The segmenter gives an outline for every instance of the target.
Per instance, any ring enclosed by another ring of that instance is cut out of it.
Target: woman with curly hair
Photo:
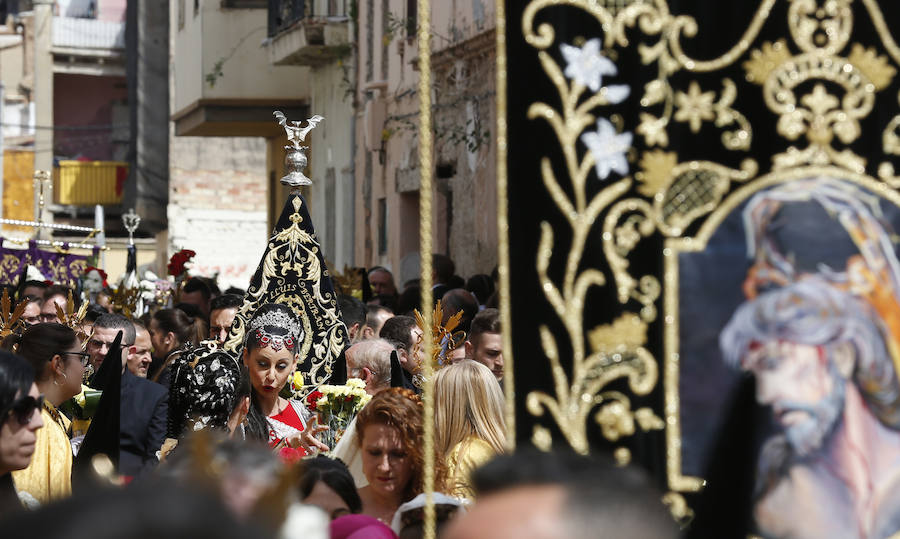
[[[423,491],[424,466],[423,439],[423,405],[418,396],[411,390],[400,388],[390,388],[377,393],[356,417],[357,436],[361,451],[363,472],[369,484],[358,491],[363,505],[363,513],[390,524],[394,513],[400,505],[412,499]],[[435,489],[439,490],[444,482],[443,466],[436,458]]]

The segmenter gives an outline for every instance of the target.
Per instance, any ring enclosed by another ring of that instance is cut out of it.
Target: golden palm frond
[[[83,302],[80,308],[76,312],[72,291],[69,290],[65,311],[59,304],[56,304],[57,317],[60,324],[64,325],[76,331],[80,340],[86,342],[88,335],[82,330],[82,323],[88,308],[88,301]]]
[[[329,264],[325,263],[330,269],[333,282],[337,290],[342,294],[355,297],[362,300],[362,293],[363,281],[362,274],[355,268],[350,267],[345,264],[343,272],[338,272]]]
[[[442,356],[452,351],[456,348],[456,341],[453,330],[457,328],[464,313],[461,309],[447,320],[446,325],[442,324],[443,314],[443,308],[440,300],[438,300],[433,311],[432,324],[432,339],[433,343],[432,352],[432,363],[433,369],[437,370],[449,364]],[[425,332],[425,321],[423,316],[418,310],[414,310],[416,321],[420,329]]]
[[[110,300],[111,307],[113,311],[130,319],[136,310],[141,291],[139,288],[126,288],[123,284],[113,291]]]
[[[26,299],[18,303],[14,310],[11,313],[11,302],[8,289],[4,289],[0,303],[0,319],[2,319],[2,327],[0,327],[0,337],[4,338],[12,333],[25,323],[20,319],[28,302]]]

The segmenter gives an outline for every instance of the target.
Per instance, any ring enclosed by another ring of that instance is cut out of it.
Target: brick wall
[[[193,274],[210,276],[219,273],[219,287],[237,286],[245,289],[262,255],[267,237],[267,224],[266,147],[264,139],[232,137],[174,137],[170,146],[170,187],[168,212],[169,230],[169,255],[184,247],[195,251]]]

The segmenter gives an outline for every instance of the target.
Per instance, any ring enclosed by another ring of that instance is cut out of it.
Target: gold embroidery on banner
[[[749,82],[762,84],[768,79],[770,74],[778,67],[791,58],[786,42],[783,38],[774,43],[768,42],[764,42],[760,48],[755,50],[751,51],[751,58],[743,63],[743,67],[747,73],[746,78]]]
[[[732,182],[745,182],[757,174],[758,166],[754,160],[748,158],[742,162],[740,170],[735,170],[709,161],[693,161],[678,165],[672,169],[670,184],[667,189],[656,194],[654,198],[654,207],[656,223],[660,231],[667,236],[677,236],[696,219],[712,211],[728,190]]]
[[[560,96],[558,108],[535,102],[528,108],[528,119],[542,119],[552,127],[562,151],[562,162],[541,159],[541,180],[568,225],[557,231],[548,222],[541,223],[536,264],[541,288],[559,320],[539,327],[542,349],[550,368],[553,392],[533,391],[524,399],[528,413],[538,417],[550,416],[553,423],[533,426],[532,441],[538,448],[549,449],[557,432],[578,452],[589,452],[587,431],[590,415],[607,441],[620,442],[640,430],[665,428],[668,493],[664,500],[682,524],[694,516],[680,493],[701,490],[704,479],[682,474],[679,387],[679,254],[702,250],[720,223],[753,193],[779,183],[814,176],[830,176],[850,180],[900,205],[900,178],[888,156],[900,156],[900,113],[884,126],[881,146],[884,153],[871,163],[854,151],[862,132],[861,121],[871,116],[878,94],[893,84],[897,70],[879,48],[851,42],[854,24],[852,0],[787,0],[788,37],[754,45],[776,1],[762,0],[741,37],[727,52],[709,60],[697,60],[683,53],[682,39],[696,36],[699,29],[694,17],[672,14],[665,0],[602,2],[586,0],[532,0],[522,13],[522,32]],[[599,190],[586,188],[595,162],[590,152],[580,155],[577,144],[582,133],[595,122],[595,109],[609,104],[604,90],[585,96],[585,88],[567,79],[554,59],[555,30],[549,23],[534,24],[540,10],[561,6],[577,8],[596,19],[603,29],[603,53],[615,57],[614,48],[631,46],[626,32],[640,32],[650,40],[636,45],[642,64],[656,70],[656,78],[633,91],[641,101],[634,128],[649,149],[634,157],[639,169],[634,175],[602,184]],[[667,129],[674,124],[684,133],[699,133],[708,122],[723,130],[722,147],[735,152],[749,152],[754,135],[748,118],[734,106],[738,93],[733,78],[722,78],[718,99],[707,79],[690,80],[677,90],[669,80],[675,72],[714,72],[737,62],[749,82],[759,85],[765,104],[777,121],[775,133],[789,142],[785,151],[761,157],[770,162],[744,158],[721,164],[702,160],[681,162],[676,152],[665,151],[672,139]],[[636,408],[631,398],[648,394],[657,385],[656,361],[645,347],[648,325],[656,320],[662,294],[664,422],[649,408]],[[612,322],[590,329],[584,327],[584,300],[589,288],[614,285],[622,310]],[[663,239],[662,284],[657,276],[635,274],[629,259],[645,238],[659,234]],[[862,0],[888,56],[900,65],[900,51],[875,0]],[[596,226],[602,226],[602,244],[609,271],[582,267],[586,240]],[[606,390],[609,381],[627,379],[626,389]],[[560,252],[556,237],[572,238],[567,251]],[[550,264],[564,267],[560,280],[551,278]],[[626,448],[616,450],[622,461],[631,460]],[[567,361],[564,369],[560,356],[564,348]],[[879,180],[869,175],[876,167]],[[626,196],[634,186],[637,194]]]
[[[848,58],[849,62],[858,68],[862,74],[866,76],[874,85],[876,91],[881,91],[890,85],[897,70],[890,65],[888,59],[880,55],[872,48],[867,49],[858,43],[853,45],[852,51]]]
[[[773,156],[774,168],[785,168],[807,164],[818,165],[836,164],[854,172],[865,171],[865,160],[848,150],[838,151],[832,144],[835,137],[845,144],[851,143],[860,136],[859,119],[871,113],[875,98],[875,87],[855,66],[845,59],[817,52],[795,56],[774,70],[764,84],[763,91],[766,105],[779,116],[777,132],[789,140],[795,140],[802,136],[807,138],[809,145],[804,150],[791,145],[786,152]],[[846,93],[840,100],[826,90],[822,83],[817,83],[811,92],[798,97],[794,91],[797,86],[809,80],[824,80],[842,86]]]
[[[647,394],[656,385],[657,369],[655,360],[645,348],[638,347],[617,356],[618,362],[601,352],[587,353],[584,340],[583,315],[585,296],[591,286],[605,286],[605,276],[596,269],[579,269],[588,237],[598,216],[613,200],[625,193],[632,183],[630,177],[612,183],[588,200],[586,183],[596,161],[590,151],[580,158],[575,144],[583,131],[595,121],[592,110],[609,103],[604,89],[582,100],[585,88],[579,81],[569,84],[560,68],[547,52],[539,51],[538,57],[545,72],[559,92],[562,110],[558,111],[545,103],[534,103],[529,107],[528,118],[546,120],[554,131],[562,147],[570,189],[563,188],[554,174],[550,159],[545,157],[541,162],[542,179],[552,199],[567,220],[572,233],[572,242],[566,260],[564,276],[561,283],[554,282],[549,276],[548,270],[553,253],[554,240],[553,229],[547,222],[542,223],[538,249],[537,268],[544,294],[564,326],[571,347],[572,369],[571,378],[562,366],[559,355],[557,338],[546,325],[539,327],[543,350],[550,363],[555,396],[536,390],[526,396],[526,405],[530,413],[540,416],[548,411],[571,447],[579,452],[588,453],[586,418],[593,409],[603,404],[595,419],[607,432],[618,431],[618,423],[610,428],[607,419],[608,414],[632,418],[629,398],[620,392],[601,392],[606,385],[615,379],[626,378],[634,394]],[[535,429],[533,438],[538,446],[549,447],[547,429]],[[610,14],[601,8],[597,8],[602,19]]]
[[[791,0],[788,15],[788,28],[796,44],[805,52],[819,51],[831,55],[836,54],[847,45],[853,25],[853,15],[851,7],[852,0],[827,0],[820,8],[818,0]]]
[[[891,121],[885,129],[882,138],[883,149],[885,153],[892,155],[900,155],[900,114],[897,114]],[[889,174],[893,176],[893,167],[890,163],[886,163],[881,166],[887,165],[890,166],[890,170]],[[900,93],[898,93],[898,102],[900,102]],[[879,176],[884,177],[881,173],[879,173]]]
[[[900,48],[894,40],[886,23],[884,17],[876,0],[861,0],[867,10],[874,26],[880,38],[882,44],[897,64],[900,64]]]
[[[669,492],[663,496],[662,501],[665,505],[669,507],[670,512],[679,524],[684,528],[694,519],[694,512],[688,506],[685,499],[681,494],[674,492]]]

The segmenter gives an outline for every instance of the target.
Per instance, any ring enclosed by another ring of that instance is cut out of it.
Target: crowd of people
[[[213,537],[420,537],[424,530],[425,472],[433,473],[439,537],[592,537],[599,517],[593,503],[607,503],[624,482],[644,507],[633,515],[634,537],[674,537],[673,522],[644,476],[589,457],[508,452],[503,407],[504,360],[494,274],[457,278],[450,258],[434,255],[433,297],[442,304],[440,324],[454,328],[437,345],[441,359],[430,396],[423,396],[424,334],[415,317],[422,295],[417,281],[396,285],[391,271],[380,266],[366,271],[363,294],[341,289],[336,302],[350,341],[333,370],[337,385],[355,379],[367,400],[335,443],[326,445],[315,403],[296,392],[303,321],[284,303],[268,303],[250,314],[238,355],[225,350],[245,294],[241,289],[219,291],[214,282],[197,276],[184,282],[172,307],[150,310],[138,317],[126,316],[111,303],[108,290],[88,298],[83,318],[71,317],[73,291],[64,286],[26,281],[13,290],[19,315],[0,346],[0,524],[4,536],[62,537],[49,525],[92,527],[92,537]],[[434,401],[434,469],[425,470],[424,397]],[[105,427],[115,424],[113,448],[103,445]],[[109,519],[115,507],[122,516]]]

